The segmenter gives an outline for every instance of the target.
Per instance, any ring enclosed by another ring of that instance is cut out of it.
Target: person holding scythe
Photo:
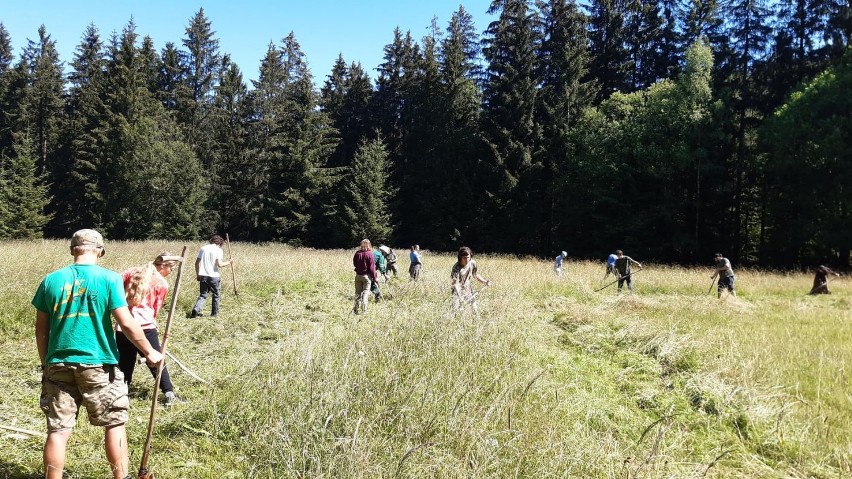
[[[410,279],[414,281],[418,281],[422,267],[422,257],[420,253],[420,249],[419,245],[415,244],[410,247],[409,260],[410,258],[410,265],[409,269]]]
[[[638,266],[641,270],[642,264],[625,255],[621,249],[615,251],[616,259],[614,266],[615,270],[618,275],[617,293],[621,293],[623,284],[626,282],[628,289],[631,293],[633,293],[631,264]]]
[[[203,316],[202,310],[208,294],[212,294],[212,302],[211,317],[215,317],[219,314],[221,277],[219,269],[232,263],[233,260],[224,260],[224,253],[222,247],[224,240],[219,234],[211,236],[210,243],[202,247],[199,252],[195,264],[196,276],[199,283],[200,292],[199,296],[193,308],[190,313],[190,317]]]
[[[812,289],[809,293],[810,295],[821,294],[831,294],[828,288],[828,275],[833,275],[839,277],[840,275],[824,265],[821,265],[816,271]]]
[[[167,279],[174,267],[178,265],[178,261],[165,259],[173,256],[171,252],[163,252],[152,261],[142,266],[130,268],[122,273],[126,298],[131,315],[143,330],[146,338],[155,349],[161,350],[156,318],[165,301],[169,287]],[[130,385],[136,363],[137,354],[142,354],[122,331],[120,325],[116,324],[115,333],[119,354],[119,366],[124,376],[125,384]],[[169,407],[182,400],[176,396],[167,368],[163,366],[160,385],[164,400],[164,406]],[[156,367],[148,367],[155,380],[158,372]]]
[[[453,305],[454,311],[459,311],[464,304],[470,304],[475,312],[478,312],[476,301],[476,294],[473,292],[471,278],[475,278],[486,286],[492,285],[491,281],[484,279],[478,272],[476,263],[472,258],[472,250],[465,246],[460,248],[457,261],[452,268],[451,272]]]
[[[72,264],[47,275],[40,284],[32,300],[36,313],[35,328],[36,342],[42,370],[40,406],[45,415],[48,432],[43,451],[45,479],[62,479],[68,443],[80,408],[85,405],[91,425],[104,428],[105,451],[114,479],[129,479],[128,448],[125,425],[128,420],[128,388],[118,364],[118,353],[111,317],[115,318],[127,338],[144,356],[149,366],[159,365],[164,356],[152,346],[128,309],[121,276],[98,265],[99,258],[105,254],[103,237],[96,230],[84,229],[73,233],[69,250],[74,259]]]
[[[554,262],[554,271],[556,274],[557,278],[561,278],[563,271],[563,266],[564,262],[567,258],[567,252],[561,251],[560,255],[556,256]]]
[[[717,294],[717,298],[721,298],[722,292],[725,288],[732,296],[736,296],[734,285],[735,283],[735,276],[730,261],[721,254],[723,253],[717,253],[714,255],[715,265],[715,272],[711,277],[711,279],[715,279],[718,275]]]
[[[376,279],[371,283],[371,287],[370,289],[374,296],[376,302],[381,301],[382,297],[380,285],[377,279],[380,273],[387,283],[387,266],[386,259],[382,251],[378,249],[372,251],[377,272]]]

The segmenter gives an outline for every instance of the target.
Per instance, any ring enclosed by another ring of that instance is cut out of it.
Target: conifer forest
[[[43,26],[13,52],[11,36],[0,22],[0,238],[67,238],[76,228],[97,227],[109,239],[203,239],[217,231],[239,241],[276,242],[319,248],[352,248],[361,240],[450,251],[466,244],[476,251],[551,257],[566,249],[571,257],[601,259],[618,247],[636,258],[683,264],[709,264],[718,250],[738,264],[775,268],[803,268],[822,263],[849,270],[852,229],[852,14],[848,0],[595,0],[493,0],[493,23],[478,26],[462,6],[443,25],[434,20],[423,39],[398,29],[389,33],[381,65],[368,65],[340,56],[330,72],[312,72],[294,32],[269,45],[259,65],[237,65],[219,48],[214,19],[199,10],[173,38],[150,38],[130,19],[121,31],[105,35],[95,24],[82,31],[73,58],[61,58],[49,31]],[[245,68],[257,72],[257,81],[244,79]]]

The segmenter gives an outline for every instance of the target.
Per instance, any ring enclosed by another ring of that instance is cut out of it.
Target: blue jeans
[[[208,294],[212,293],[212,305],[211,316],[217,316],[219,311],[220,299],[220,277],[199,276],[199,280],[200,294],[193,308],[196,313],[201,313]]]

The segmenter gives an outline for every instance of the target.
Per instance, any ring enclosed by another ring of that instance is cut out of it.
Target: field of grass
[[[738,298],[708,294],[711,270],[649,265],[635,277],[636,294],[616,296],[615,285],[599,292],[604,263],[570,262],[562,280],[555,279],[549,262],[500,256],[475,256],[481,274],[495,284],[479,294],[479,317],[469,311],[454,316],[449,299],[449,272],[455,257],[426,252],[422,282],[409,283],[406,274],[392,282],[388,301],[371,305],[368,316],[350,315],[353,294],[352,251],[324,251],[235,243],[233,247],[240,295],[234,296],[229,270],[224,270],[222,310],[219,320],[185,317],[198,293],[191,265],[200,244],[191,244],[168,346],[177,358],[210,384],[197,382],[170,362],[175,390],[190,402],[158,411],[150,468],[157,478],[407,477],[778,478],[851,478],[852,472],[852,285],[845,277],[831,283],[832,295],[807,296],[813,276],[737,270]],[[38,405],[40,374],[33,333],[34,309],[28,304],[43,275],[70,262],[66,241],[4,243],[6,261],[0,263],[0,424],[42,433],[44,420]],[[70,442],[66,474],[70,478],[108,477],[101,429],[89,426],[83,412]],[[0,429],[0,478],[40,478],[42,438]],[[139,467],[153,383],[140,365],[131,388],[131,420],[128,426],[133,472]],[[117,270],[145,262],[164,249],[179,252],[182,242],[109,242],[101,265]]]

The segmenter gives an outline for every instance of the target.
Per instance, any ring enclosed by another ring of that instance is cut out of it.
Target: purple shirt
[[[374,282],[376,279],[376,272],[375,259],[371,250],[358,250],[353,257],[353,264],[355,269],[356,275],[368,275]]]

